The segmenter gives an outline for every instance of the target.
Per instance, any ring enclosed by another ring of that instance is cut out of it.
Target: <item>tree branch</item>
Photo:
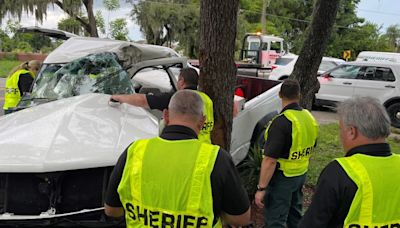
[[[88,24],[85,20],[74,14],[73,14],[67,10],[66,9],[63,4],[63,3],[57,0],[53,1],[53,3],[57,5],[59,7],[71,17],[73,18],[82,24],[82,25],[85,29],[86,31],[90,31],[90,29],[89,22]]]

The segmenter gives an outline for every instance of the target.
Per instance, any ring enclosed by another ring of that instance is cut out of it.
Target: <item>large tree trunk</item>
[[[311,110],[312,104],[315,94],[319,89],[319,84],[317,78],[317,72],[328,43],[328,42],[336,17],[340,0],[317,0],[314,5],[311,23],[307,29],[307,34],[293,71],[290,77],[298,80],[301,88],[301,100],[300,102],[303,107]]]
[[[234,56],[237,20],[237,16],[239,0],[201,0],[200,16],[201,20],[200,29],[200,46],[199,50],[200,72],[200,89],[209,95],[214,103],[214,129],[212,135],[212,139],[213,143],[219,145],[223,148],[229,151],[231,136],[233,113],[233,103],[234,87],[236,79],[236,69],[234,61]]]
[[[89,25],[89,31],[86,31],[89,33],[91,37],[98,37],[98,33],[97,29],[95,16],[93,10],[93,0],[83,0],[83,3],[86,9],[88,17]]]

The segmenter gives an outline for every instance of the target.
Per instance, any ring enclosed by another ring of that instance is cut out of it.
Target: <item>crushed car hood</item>
[[[0,118],[0,172],[48,172],[81,169],[96,167],[114,166],[119,156],[129,144],[138,139],[154,137],[158,134],[158,123],[155,117],[144,109],[124,104],[113,107],[108,104],[110,96],[103,94],[86,94],[84,95],[58,100],[7,115]]]

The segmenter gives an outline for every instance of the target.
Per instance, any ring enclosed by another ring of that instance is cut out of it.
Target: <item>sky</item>
[[[371,22],[383,27],[382,28],[381,32],[384,32],[387,27],[391,25],[398,24],[400,25],[400,0],[361,0],[358,6],[357,13],[359,17],[362,17]],[[130,39],[136,41],[144,39],[144,37],[140,30],[139,26],[129,17],[131,6],[123,1],[121,1],[121,8],[117,11],[109,13],[104,8],[102,4],[102,0],[94,0],[94,11],[101,10],[106,23],[110,17],[110,21],[114,19],[123,17],[127,19],[129,33],[128,35]],[[44,21],[42,25],[35,20],[34,16],[25,14],[22,16],[21,23],[24,26],[32,26],[36,25],[47,28],[57,28],[57,22],[67,15],[56,6],[53,7],[48,11],[46,19]],[[7,20],[7,17],[3,21],[2,28]]]
[[[400,0],[361,0],[358,6],[357,15],[366,19],[366,20],[382,26],[382,29],[385,30],[388,26],[396,24],[400,24]]]

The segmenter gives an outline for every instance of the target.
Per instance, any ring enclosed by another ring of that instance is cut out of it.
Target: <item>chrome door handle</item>
[[[395,86],[391,85],[385,85],[386,88],[395,88]]]
[[[353,83],[347,82],[343,82],[344,85],[351,85]]]

